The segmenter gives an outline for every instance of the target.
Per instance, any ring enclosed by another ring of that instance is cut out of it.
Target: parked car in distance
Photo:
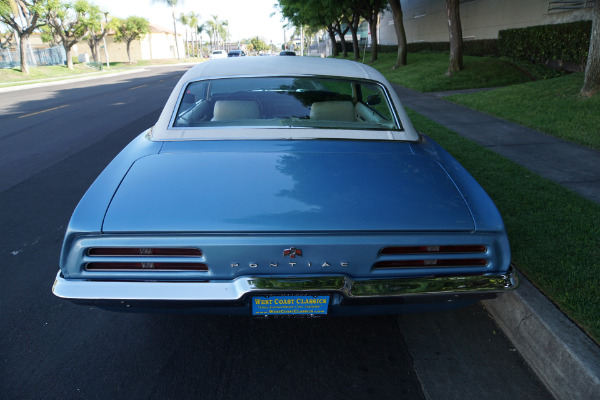
[[[281,51],[279,54],[279,56],[296,56],[296,53],[293,51]]]
[[[227,55],[227,57],[241,57],[246,56],[245,52],[241,50],[230,50]]]
[[[352,61],[311,57],[246,57],[235,60],[223,59],[200,64],[186,72],[172,92],[156,124],[133,140],[103,171],[79,202],[67,227],[53,290],[55,295],[82,304],[125,311],[167,311],[269,316],[302,316],[380,314],[455,308],[517,288],[518,280],[512,268],[509,243],[501,215],[486,192],[454,158],[430,138],[415,131],[391,84],[376,69]]]
[[[227,58],[227,52],[224,50],[213,50],[211,54],[210,55],[210,59],[214,59]]]

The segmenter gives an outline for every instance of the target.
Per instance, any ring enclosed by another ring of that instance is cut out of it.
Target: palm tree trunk
[[[176,23],[175,10],[173,4],[172,7],[172,15],[174,27],[175,44],[176,48],[177,59],[180,59],[178,44],[177,37]]]

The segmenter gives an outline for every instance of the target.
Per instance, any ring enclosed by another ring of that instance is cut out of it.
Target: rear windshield
[[[375,82],[370,81],[309,77],[247,77],[196,81],[188,84],[178,106],[172,126],[177,128],[190,127],[245,126],[252,127],[302,127],[369,130],[401,130],[384,88]]]

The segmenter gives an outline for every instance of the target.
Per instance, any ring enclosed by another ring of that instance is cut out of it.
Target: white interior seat
[[[260,118],[260,109],[258,104],[256,101],[248,100],[220,100],[215,103],[214,108],[212,121],[226,121],[231,120],[254,119]]]
[[[350,101],[324,101],[322,102],[316,102],[312,104],[310,114],[310,119],[334,121],[355,121],[355,112],[353,103]]]

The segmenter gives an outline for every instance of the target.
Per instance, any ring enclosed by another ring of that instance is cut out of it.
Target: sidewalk
[[[557,399],[600,399],[600,348],[521,275],[522,284],[517,291],[504,294],[495,299],[484,301],[485,306],[531,367]],[[600,152],[550,136],[546,134],[443,100],[444,96],[457,93],[422,93],[396,85],[393,85],[403,105],[471,140],[544,177],[572,190],[590,200],[600,204]]]
[[[590,200],[600,204],[600,152],[586,147],[565,141],[543,133],[443,100],[444,93],[422,93],[409,89],[394,85],[403,105],[452,130],[552,181],[562,185]]]

